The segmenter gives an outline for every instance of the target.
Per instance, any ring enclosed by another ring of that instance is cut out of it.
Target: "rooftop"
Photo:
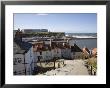
[[[82,52],[82,51],[75,43],[74,46],[71,46],[71,52]]]
[[[26,51],[27,52],[32,46],[32,44],[30,43],[18,40],[15,38],[14,41],[21,49]]]
[[[83,48],[83,52],[86,53],[84,52],[90,53],[89,49],[87,48]]]

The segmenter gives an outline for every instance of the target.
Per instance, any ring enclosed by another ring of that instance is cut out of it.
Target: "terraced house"
[[[42,40],[36,41],[29,41],[27,42],[22,40],[22,33],[19,29],[15,34],[14,43],[14,56],[13,60],[14,64],[14,74],[17,75],[29,75],[33,74],[34,71],[37,67],[37,63],[42,61],[48,61],[58,59],[77,59],[82,58],[83,52],[79,47],[75,44],[71,46],[68,42],[64,42],[60,41],[55,42],[54,40],[54,43],[50,37],[50,40],[48,44],[45,43],[45,41],[40,41]]]
[[[34,69],[34,60],[33,49],[32,44],[31,44],[27,42],[22,41],[21,36],[18,34],[21,32],[17,33],[16,34],[14,40],[14,44],[13,42],[14,46],[14,50],[13,55],[14,53],[13,57],[14,55],[13,60],[13,67],[14,75],[29,75],[33,73]]]

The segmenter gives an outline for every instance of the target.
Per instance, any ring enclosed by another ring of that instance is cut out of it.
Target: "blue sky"
[[[47,13],[39,14],[41,13],[37,14],[37,13],[32,14],[30,13],[26,14],[28,13],[22,14],[23,13],[19,14],[21,13],[17,14],[18,13],[14,14],[14,30],[17,30],[18,28],[23,29],[47,29],[51,31],[52,32],[59,32],[74,33],[96,33],[97,31],[97,14],[93,13],[52,13],[46,14]]]

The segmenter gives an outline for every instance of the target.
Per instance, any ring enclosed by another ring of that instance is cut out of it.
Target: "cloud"
[[[36,15],[41,15],[44,16],[49,14],[46,13],[39,13]]]

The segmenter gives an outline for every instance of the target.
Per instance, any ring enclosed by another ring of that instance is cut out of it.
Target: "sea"
[[[69,44],[72,45],[75,43],[82,49],[82,48],[86,47],[90,50],[94,49],[92,48],[97,48],[97,33],[65,33],[65,35],[70,37],[74,37],[74,39],[69,41]]]

